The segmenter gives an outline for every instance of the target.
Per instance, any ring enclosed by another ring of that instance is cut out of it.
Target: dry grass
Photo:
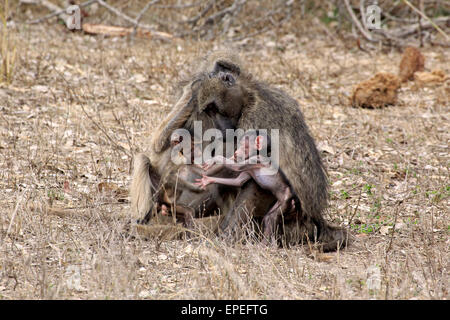
[[[3,299],[37,298],[163,299],[447,299],[449,295],[449,196],[450,82],[428,88],[420,88],[410,81],[401,88],[396,106],[374,110],[347,107],[353,85],[379,72],[391,72],[397,69],[401,54],[396,52],[366,54],[317,34],[296,33],[289,35],[268,33],[244,44],[240,51],[255,75],[285,90],[300,102],[308,123],[322,150],[332,186],[332,199],[326,216],[330,221],[350,226],[358,240],[348,249],[329,254],[310,253],[307,248],[276,249],[254,244],[227,245],[215,239],[201,239],[169,241],[144,240],[124,232],[130,217],[128,202],[118,202],[117,192],[98,191],[98,183],[109,182],[127,190],[129,184],[132,155],[145,148],[153,129],[170,108],[174,80],[187,70],[186,63],[220,43],[180,41],[165,43],[137,40],[131,45],[124,39],[94,37],[66,31],[59,27],[17,25],[14,36],[20,40],[15,75],[12,84],[0,88],[0,295]],[[423,49],[426,69],[441,69],[450,74],[449,51],[443,48]],[[47,207],[73,209],[51,210]]]
[[[4,0],[3,3],[0,3],[0,22],[1,26],[0,33],[0,83],[2,82],[11,83],[14,71],[14,67],[16,54],[15,39],[11,37],[9,33],[9,29],[7,23],[7,19],[9,15],[9,4],[8,0]]]

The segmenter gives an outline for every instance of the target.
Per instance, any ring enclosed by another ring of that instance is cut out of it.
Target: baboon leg
[[[275,234],[275,228],[278,223],[279,219],[284,212],[285,212],[289,205],[288,201],[282,201],[284,202],[277,201],[275,204],[264,217],[263,220],[263,233],[265,237],[266,241],[272,238],[274,238]]]
[[[191,208],[179,205],[177,205],[175,210],[177,215],[181,215],[183,216],[184,224],[186,228],[191,229],[193,226],[193,221],[195,213],[195,212],[196,211]]]
[[[273,195],[269,192],[260,188],[253,180],[250,180],[240,189],[235,200],[233,205],[224,217],[220,225],[220,230],[227,238],[239,230],[241,226],[248,222],[254,216],[262,216],[267,212],[267,208],[273,203],[275,199]]]

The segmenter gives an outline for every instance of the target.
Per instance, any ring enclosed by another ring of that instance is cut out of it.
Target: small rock
[[[167,260],[167,255],[163,254],[159,254],[161,255],[158,255],[158,259],[161,260]]]
[[[381,288],[381,272],[379,267],[377,266],[370,266],[367,270],[367,282],[366,282],[368,290],[380,290]]]
[[[47,86],[41,85],[36,85],[32,87],[32,90],[35,91],[39,92],[44,93],[48,92],[49,88]]]
[[[136,74],[134,75],[127,81],[137,83],[142,83],[147,81],[147,77],[143,76],[145,75],[140,74]]]
[[[150,291],[146,290],[141,291],[138,295],[139,297],[140,298],[147,298],[151,296],[151,295]]]
[[[406,224],[402,222],[399,222],[395,224],[395,230],[400,230],[405,228],[406,226]]]
[[[392,229],[392,226],[382,226],[379,231],[380,231],[380,234],[385,235],[387,235],[388,234],[390,229]]]

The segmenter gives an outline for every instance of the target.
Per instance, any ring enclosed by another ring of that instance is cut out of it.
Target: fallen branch
[[[126,36],[130,35],[134,32],[134,28],[132,27],[127,28],[125,27],[114,26],[95,24],[84,23],[82,26],[83,31],[89,34],[95,34],[93,35],[100,34],[110,36]],[[165,38],[163,39],[168,39],[172,40],[174,37],[167,33],[155,31],[148,30],[144,30],[139,27],[136,31],[136,35],[141,38],[152,38],[156,37],[160,39]]]

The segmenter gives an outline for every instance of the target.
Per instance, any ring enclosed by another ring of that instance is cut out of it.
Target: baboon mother
[[[229,73],[236,79],[243,96],[242,105],[238,114],[227,114],[228,109],[235,108],[235,103],[218,105],[223,96],[217,95],[217,99],[209,100],[209,106],[217,104],[215,109],[228,116],[236,123],[236,127],[244,130],[257,129],[279,129],[279,164],[291,186],[300,201],[300,228],[311,237],[314,233],[317,240],[322,243],[324,250],[332,250],[346,243],[347,234],[344,229],[332,226],[325,221],[322,214],[327,205],[328,197],[328,183],[326,173],[314,141],[305,122],[297,102],[283,91],[256,80],[245,69],[237,55],[222,51],[209,54],[199,64],[198,70],[184,86],[182,95],[169,114],[162,122],[152,139],[150,160],[146,162],[144,172],[141,155],[135,163],[135,170],[131,192],[132,204],[140,214],[146,214],[154,187],[149,176],[156,171],[152,163],[160,162],[162,154],[167,153],[171,133],[176,129],[186,127],[186,123],[196,109],[192,83],[202,74],[210,77],[222,73]],[[245,207],[249,213],[260,204],[263,193],[255,183],[249,182],[242,187],[237,194],[232,208],[226,212],[221,228],[225,231],[232,229],[243,220],[241,208]],[[262,210],[264,215],[270,205]],[[156,172],[161,176],[166,173]]]

